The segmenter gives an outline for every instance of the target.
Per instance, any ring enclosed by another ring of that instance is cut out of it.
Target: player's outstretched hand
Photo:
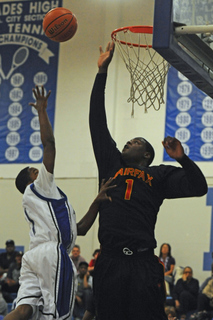
[[[106,73],[110,62],[111,62],[113,56],[115,45],[113,41],[112,42],[108,42],[105,52],[103,51],[102,46],[99,47],[100,53],[99,60],[98,58],[98,63],[99,73]]]
[[[101,185],[99,193],[96,198],[95,201],[95,202],[99,203],[105,201],[112,201],[112,198],[111,197],[107,195],[107,191],[116,187],[116,185],[114,185],[110,186],[111,182],[112,184],[113,178],[109,178],[110,179],[106,182],[105,183],[105,179],[102,179]]]
[[[37,87],[32,89],[34,96],[36,100],[36,102],[34,103],[29,103],[29,105],[34,107],[37,111],[41,111],[42,109],[46,109],[47,107],[47,101],[51,93],[51,91],[48,92],[46,96],[45,96],[44,92],[44,88],[42,85],[40,90],[38,86],[35,86]]]
[[[168,155],[172,158],[176,160],[177,160],[181,159],[184,155],[184,150],[180,141],[174,137],[167,136],[162,143]]]

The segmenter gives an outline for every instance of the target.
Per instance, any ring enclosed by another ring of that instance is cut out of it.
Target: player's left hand
[[[163,142],[162,143],[168,155],[172,158],[176,160],[180,160],[184,155],[184,150],[182,145],[180,141],[174,137],[166,136],[168,137],[165,137]]]

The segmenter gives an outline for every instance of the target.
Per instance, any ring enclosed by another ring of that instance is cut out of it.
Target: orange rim
[[[111,34],[111,36],[112,40],[120,43],[126,45],[138,47],[147,47],[152,48],[152,45],[142,44],[132,43],[121,40],[116,39],[117,32],[118,33],[122,31],[125,32],[129,31],[133,33],[137,33],[152,34],[153,32],[153,27],[151,26],[129,26],[127,27],[122,27],[114,30]]]

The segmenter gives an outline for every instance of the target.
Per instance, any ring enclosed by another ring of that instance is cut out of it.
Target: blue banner
[[[33,102],[34,98],[32,92],[32,88],[43,85],[47,91],[52,90],[48,103],[47,111],[53,128],[54,126],[55,102],[56,98],[59,43],[52,41],[45,36],[43,31],[42,24],[44,16],[50,9],[62,6],[62,0],[52,1],[34,1],[14,1],[0,2],[0,89],[0,163],[33,163],[42,161],[43,151],[40,136],[40,130],[37,112],[34,108],[29,106],[29,102]]]
[[[211,215],[210,232],[210,237],[209,250],[208,252],[204,252],[203,259],[203,270],[211,270],[212,261],[213,257],[213,188],[209,187],[208,190],[206,201],[207,206],[211,206]]]
[[[213,161],[213,99],[208,96],[200,90],[184,76],[179,72],[175,68],[171,67],[168,74],[167,98],[166,109],[165,136],[174,136],[181,141],[185,152],[193,161]],[[170,161],[172,160],[164,150],[164,161]]]

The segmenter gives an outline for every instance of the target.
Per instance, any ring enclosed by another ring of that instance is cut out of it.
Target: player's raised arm
[[[109,42],[104,52],[101,46],[99,48],[100,54],[97,62],[98,68],[98,73],[96,76],[91,95],[90,104],[89,120],[90,130],[94,152],[97,164],[99,168],[99,182],[103,178],[110,177],[106,175],[106,168],[111,160],[111,156],[113,152],[117,152],[116,144],[111,136],[108,128],[105,107],[105,88],[106,84],[107,74],[108,67],[112,59],[114,51],[114,42]],[[113,151],[109,153],[109,151],[113,145]]]
[[[32,106],[37,110],[39,119],[40,127],[41,139],[43,146],[43,162],[48,172],[53,173],[54,169],[55,155],[56,151],[55,150],[55,141],[51,124],[50,123],[47,112],[46,111],[48,99],[50,95],[51,91],[48,92],[46,96],[45,95],[43,85],[40,89],[37,85],[36,87],[33,91],[36,101],[35,103],[30,103],[28,104]]]

